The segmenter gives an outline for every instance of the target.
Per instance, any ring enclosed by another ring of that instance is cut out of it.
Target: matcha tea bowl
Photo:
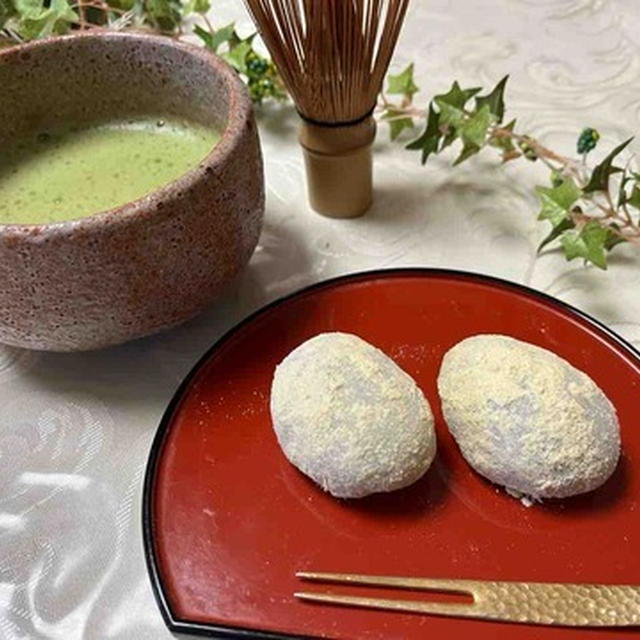
[[[0,342],[27,348],[65,351],[91,349],[111,345],[177,325],[212,303],[246,265],[258,241],[264,209],[263,167],[257,132],[246,89],[231,67],[203,50],[160,37],[120,33],[100,33],[54,38],[0,50]]]

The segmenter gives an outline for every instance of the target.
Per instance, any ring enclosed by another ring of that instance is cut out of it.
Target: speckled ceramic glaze
[[[225,63],[200,49],[159,37],[116,33],[55,38],[0,51],[0,147],[17,135],[71,121],[81,123],[102,118],[152,115],[183,116],[222,131],[221,140],[199,166],[176,181],[133,203],[77,220],[43,225],[0,225],[0,342],[29,348],[55,350],[81,350],[107,346],[176,325],[193,316],[211,302],[248,262],[259,237],[264,207],[264,186],[261,154],[250,102],[242,83]]]

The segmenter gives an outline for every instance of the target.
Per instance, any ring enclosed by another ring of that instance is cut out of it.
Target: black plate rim
[[[171,632],[196,635],[227,640],[306,640],[314,637],[280,633],[273,631],[199,623],[178,618],[172,611],[160,578],[153,542],[153,526],[152,499],[156,467],[173,415],[184,393],[211,355],[245,326],[273,308],[288,301],[322,289],[359,280],[418,276],[427,277],[447,277],[503,287],[549,304],[582,321],[620,346],[640,367],[640,351],[604,324],[585,312],[552,296],[525,285],[490,275],[454,269],[422,267],[378,269],[345,274],[315,283],[276,299],[250,314],[222,335],[199,359],[180,384],[171,399],[162,417],[152,443],[144,476],[142,514],[142,524],[144,553],[154,595],[164,620]]]

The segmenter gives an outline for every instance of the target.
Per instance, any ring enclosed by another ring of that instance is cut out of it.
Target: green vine
[[[386,93],[381,95],[378,109],[381,119],[389,122],[391,139],[396,139],[404,129],[411,129],[422,120],[424,129],[420,136],[406,145],[407,149],[420,151],[423,165],[432,154],[438,154],[458,141],[460,149],[453,164],[457,165],[486,148],[494,148],[500,155],[503,163],[522,158],[533,162],[540,161],[550,170],[550,185],[534,187],[540,202],[538,219],[549,223],[550,231],[540,244],[539,251],[551,243],[556,242],[568,260],[579,258],[602,269],[607,269],[607,254],[620,243],[631,243],[640,246],[640,174],[615,163],[632,139],[627,140],[613,149],[601,162],[590,168],[587,163],[587,156],[596,146],[600,136],[596,130],[586,127],[577,138],[576,149],[580,159],[564,157],[547,148],[532,137],[517,131],[515,118],[504,124],[504,95],[508,77],[504,77],[491,91],[483,95],[479,87],[463,89],[455,81],[448,92],[434,97],[425,111],[413,106],[413,98],[418,89],[413,78],[413,64],[396,75],[389,75]],[[396,102],[389,101],[388,95],[401,96]]]
[[[195,35],[205,47],[225,59],[242,77],[248,86],[252,100],[257,103],[267,100],[285,100],[287,95],[279,75],[272,61],[258,52],[253,46],[255,33],[243,38],[237,33],[234,22],[215,29],[208,17],[211,8],[209,0],[84,0],[0,0],[0,46],[6,46],[52,35],[60,35],[75,30],[101,29],[105,28],[119,30],[127,29],[146,30],[178,38]]]
[[[538,219],[549,223],[551,229],[539,246],[540,251],[552,242],[559,246],[568,260],[579,258],[602,269],[606,269],[608,253],[618,244],[631,243],[640,246],[640,174],[616,163],[631,140],[624,141],[591,169],[587,163],[588,154],[598,145],[599,133],[588,127],[579,134],[576,147],[579,158],[564,157],[545,147],[533,137],[517,131],[515,119],[504,123],[506,76],[487,94],[477,87],[463,89],[455,81],[447,93],[436,95],[425,110],[414,106],[414,95],[420,91],[414,80],[414,65],[410,64],[398,74],[388,74],[386,91],[380,94],[377,117],[388,124],[391,140],[397,140],[404,131],[422,125],[424,131],[405,148],[420,152],[422,163],[457,143],[459,150],[453,164],[457,165],[486,148],[494,148],[504,163],[520,159],[543,163],[550,171],[550,185],[535,187],[540,203]],[[208,17],[211,8],[209,0],[0,0],[0,47],[78,29],[127,29],[148,30],[179,38],[195,35],[206,48],[224,58],[244,78],[253,102],[288,99],[284,85],[273,62],[253,48],[255,33],[241,38],[233,23],[215,28]]]

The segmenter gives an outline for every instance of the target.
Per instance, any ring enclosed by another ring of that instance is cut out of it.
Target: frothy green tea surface
[[[216,131],[197,124],[176,120],[155,119],[111,122],[84,128],[69,128],[34,133],[32,137],[20,140],[8,148],[0,148],[0,223],[44,223],[79,218],[125,204],[171,182],[198,165],[220,138]]]

